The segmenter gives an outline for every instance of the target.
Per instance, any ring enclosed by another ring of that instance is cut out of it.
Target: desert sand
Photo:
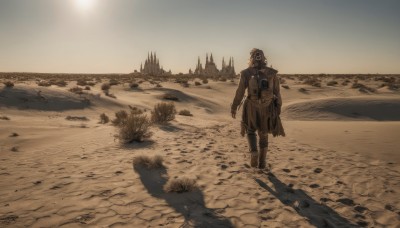
[[[240,136],[240,114],[235,120],[230,117],[230,106],[239,80],[213,81],[197,86],[190,80],[187,88],[171,80],[159,82],[161,88],[145,79],[136,89],[131,89],[126,81],[111,87],[110,91],[116,98],[105,96],[100,87],[109,80],[104,78],[80,96],[67,90],[76,86],[76,81],[68,81],[67,87],[49,86],[38,86],[34,79],[14,80],[15,86],[9,89],[0,84],[0,137],[0,227],[76,227],[83,226],[106,227],[341,227],[400,227],[400,91],[387,87],[373,75],[359,79],[324,75],[319,77],[322,86],[313,86],[296,76],[283,76],[287,89],[281,88],[283,103],[282,118],[287,137],[270,137],[270,145],[267,157],[270,170],[261,171],[249,167],[247,139]],[[141,143],[121,144],[116,136],[118,129],[111,124],[99,124],[99,115],[104,112],[112,119],[116,111],[129,109],[128,105],[145,109],[149,115],[155,104],[161,102],[165,93],[174,94],[179,100],[174,102],[177,110],[188,109],[194,116],[178,116],[166,125],[151,126],[152,137]],[[162,189],[167,180],[184,177],[195,180],[198,190],[182,193],[167,193]],[[132,160],[139,155],[162,155],[164,168],[151,170],[134,170]],[[375,89],[352,88],[354,80]],[[67,116],[86,117],[87,120],[66,120]],[[338,84],[327,86],[327,81],[336,80]]]

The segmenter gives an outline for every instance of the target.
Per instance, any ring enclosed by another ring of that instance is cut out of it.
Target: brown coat
[[[242,136],[248,129],[257,130],[273,134],[275,136],[280,135],[284,136],[284,132],[278,112],[282,105],[282,101],[280,93],[280,85],[276,70],[272,68],[266,67],[258,71],[254,68],[250,67],[241,72],[239,85],[238,86],[235,97],[231,106],[232,112],[235,112],[242,101],[246,90],[248,93],[243,105],[242,120]],[[267,85],[265,89],[260,89],[262,80]]]

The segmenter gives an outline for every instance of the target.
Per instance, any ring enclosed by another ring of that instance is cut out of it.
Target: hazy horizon
[[[199,1],[191,0],[150,0],[142,1],[120,0],[66,0],[62,1],[46,0],[0,0],[0,72],[86,73],[128,73],[139,69],[150,51],[156,52],[165,71],[171,69],[173,73],[187,73],[190,67],[193,71],[199,56],[204,66],[206,53],[213,53],[214,59],[220,70],[223,56],[228,61],[230,56],[234,58],[236,72],[246,68],[249,51],[254,47],[263,49],[273,67],[283,74],[323,73],[342,74],[400,74],[400,15],[397,11],[400,7],[400,2],[393,0],[378,1],[366,0],[339,1],[320,0],[284,1],[272,0],[266,1],[258,0],[244,1],[234,0]]]

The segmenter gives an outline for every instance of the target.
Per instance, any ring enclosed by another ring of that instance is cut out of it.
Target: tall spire
[[[213,56],[211,52],[210,61],[212,63],[214,63]]]
[[[150,60],[151,65],[153,62],[153,53],[151,51]]]
[[[230,57],[229,61],[229,65],[227,66],[231,67],[232,62],[232,58]]]
[[[222,63],[222,68],[223,70],[226,66],[224,59],[224,58],[223,56]]]
[[[206,64],[207,66],[209,62],[208,57],[208,53],[206,53]]]

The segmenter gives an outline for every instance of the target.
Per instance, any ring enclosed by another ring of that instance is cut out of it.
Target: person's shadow
[[[276,176],[271,173],[267,173],[269,181],[273,184],[273,188],[269,186],[264,182],[257,178],[255,180],[259,185],[273,195],[278,199],[285,205],[290,206],[296,210],[298,214],[306,218],[313,225],[317,227],[360,227],[354,224],[353,224],[345,218],[340,216],[339,214],[328,206],[320,203],[316,201],[302,190],[300,189],[294,189],[281,182]]]
[[[168,180],[167,169],[164,167],[156,169],[148,169],[139,165],[133,165],[134,171],[138,173],[141,181],[151,196],[165,200],[168,204],[184,217],[185,221],[181,227],[233,227],[233,224],[228,219],[218,215],[214,209],[207,208],[205,205],[203,193],[200,189],[192,192],[178,193],[171,193],[165,192],[164,187]]]

